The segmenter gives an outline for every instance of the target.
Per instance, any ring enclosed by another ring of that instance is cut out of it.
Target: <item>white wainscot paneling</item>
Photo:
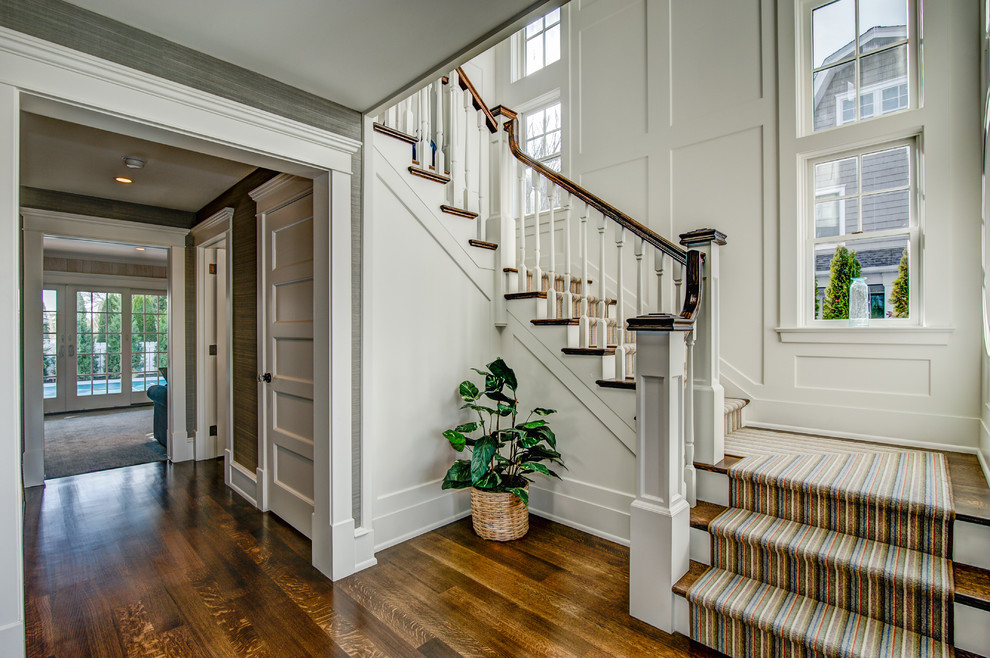
[[[440,482],[455,455],[442,436],[442,431],[468,419],[457,396],[457,385],[470,374],[470,367],[486,363],[492,355],[491,303],[485,294],[387,185],[377,178],[374,182],[374,217],[369,223],[370,248],[365,256],[377,264],[368,280],[366,333],[369,376],[374,385],[365,390],[365,431],[372,445],[375,531],[378,547],[412,536],[463,512],[463,500],[451,500],[447,492],[441,492]],[[401,509],[414,506],[417,511],[407,521],[402,518]]]
[[[760,0],[693,0],[689,2],[672,2],[670,27],[671,53],[671,72],[672,124],[692,123],[714,112],[762,98],[762,45]]]
[[[583,153],[594,153],[609,149],[616,143],[627,143],[645,134],[647,130],[647,58],[646,35],[646,3],[641,0],[630,3],[614,13],[584,28],[579,34],[580,118],[581,124],[578,131],[578,150]]]
[[[721,250],[721,315],[724,320],[721,341],[721,357],[753,382],[763,383],[764,255],[764,160],[762,127],[754,128],[678,148],[672,151],[672,215],[675,225],[674,235],[702,227],[714,227],[728,235],[728,245]]]
[[[649,161],[647,157],[642,157],[583,172],[580,179],[582,185],[587,189],[594,190],[594,194],[608,201],[638,221],[646,223],[648,215],[648,171]]]
[[[931,392],[931,361],[924,359],[812,356],[795,356],[795,387],[867,393],[883,393],[896,395],[929,396]]]

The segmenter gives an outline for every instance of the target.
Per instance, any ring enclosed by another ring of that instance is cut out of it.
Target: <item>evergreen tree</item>
[[[849,250],[844,246],[840,245],[836,249],[830,265],[830,277],[823,300],[823,319],[847,319],[849,315],[849,294],[852,280],[861,275],[861,265],[857,257],[857,253]]]
[[[902,256],[898,268],[898,275],[893,283],[893,287],[891,295],[891,302],[893,306],[893,317],[898,318],[907,318],[909,315],[909,265],[907,248],[902,252]]]

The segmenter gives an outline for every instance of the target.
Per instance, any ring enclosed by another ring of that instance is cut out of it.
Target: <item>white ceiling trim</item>
[[[209,241],[227,231],[231,227],[234,212],[234,208],[230,207],[225,207],[205,220],[195,225],[190,231],[194,241],[194,246],[199,246]]]
[[[100,100],[103,85],[109,83],[120,97],[120,89],[136,91],[144,100],[130,103],[127,118],[135,119],[155,128],[163,128],[235,149],[251,151],[278,158],[285,158],[279,145],[272,143],[272,150],[261,150],[245,146],[234,138],[225,139],[223,122],[217,122],[208,133],[181,129],[173,125],[162,125],[151,118],[160,114],[145,107],[149,95],[183,108],[237,121],[249,128],[260,131],[257,142],[272,142],[272,133],[306,143],[310,148],[306,148],[308,163],[291,157],[289,161],[320,168],[347,172],[351,170],[350,156],[361,148],[362,142],[132,69],[0,26],[0,81],[50,99],[41,80],[52,80],[53,66],[57,74],[73,73],[85,76],[93,83],[85,86],[73,80],[62,80],[61,90],[72,94],[58,99],[90,109],[104,107]]]

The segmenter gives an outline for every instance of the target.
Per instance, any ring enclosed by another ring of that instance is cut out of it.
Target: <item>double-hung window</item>
[[[872,320],[896,323],[917,323],[919,316],[917,298],[920,259],[920,136],[891,141],[889,128],[881,117],[916,108],[916,14],[914,0],[809,0],[802,4],[805,74],[803,134],[810,135],[833,128],[814,143],[827,146],[801,159],[806,164],[803,208],[805,244],[803,264],[813,283],[806,292],[806,317],[813,321],[848,320],[849,287],[853,277],[865,277]],[[854,132],[845,127],[870,120]]]
[[[555,172],[560,172],[562,165],[562,142],[561,103],[556,101],[550,104],[523,113],[522,119],[523,131],[523,148],[528,155]],[[549,202],[547,198],[547,180],[540,176],[537,192],[541,211],[549,209]],[[527,168],[526,175],[526,212],[533,212],[533,195],[532,172]],[[554,199],[556,205],[559,198],[559,192]]]
[[[808,229],[812,274],[815,284],[814,319],[839,320],[848,318],[847,288],[851,276],[864,276],[870,292],[871,317],[875,319],[910,318],[915,277],[911,273],[917,271],[918,236],[915,140],[906,140],[811,161],[809,169],[810,187],[814,192],[807,211],[811,219]]]
[[[517,37],[516,58],[516,79],[530,75],[558,61],[561,56],[561,9],[558,7],[544,16],[528,24]]]

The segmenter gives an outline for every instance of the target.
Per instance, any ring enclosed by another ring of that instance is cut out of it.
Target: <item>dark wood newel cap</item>
[[[517,117],[518,113],[502,105],[498,105],[490,109],[491,114],[494,116],[502,116],[506,117],[507,121],[511,121]]]
[[[691,325],[683,326],[683,320],[680,316],[668,313],[654,313],[646,315],[634,317],[627,320],[627,329],[631,331],[676,331],[689,330]]]
[[[695,230],[679,235],[681,245],[688,247],[696,246],[714,242],[719,245],[725,245],[728,237],[723,233],[715,229],[707,228]]]

